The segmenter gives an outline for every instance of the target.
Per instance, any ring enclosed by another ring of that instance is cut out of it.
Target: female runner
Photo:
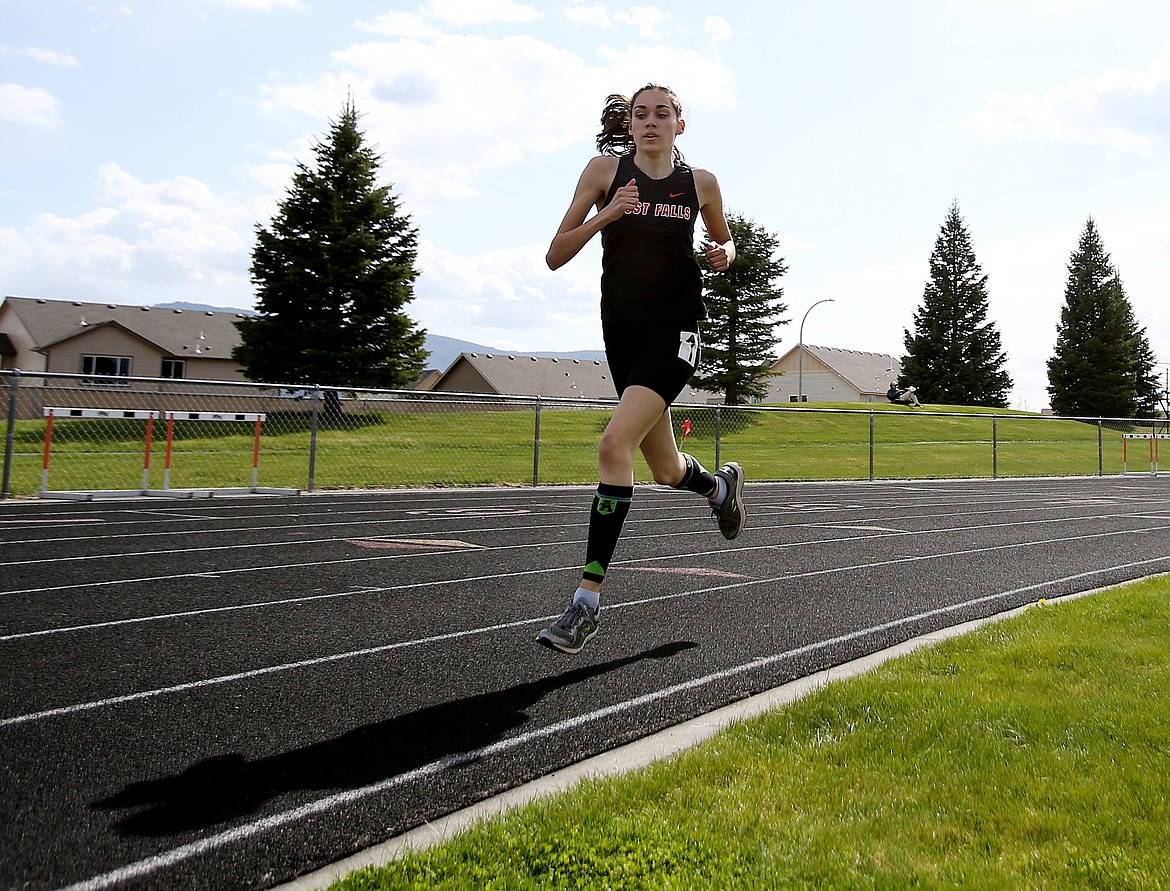
[[[701,270],[694,256],[694,226],[700,214],[711,240],[706,245],[706,261],[714,271],[726,270],[735,257],[735,246],[725,218],[719,185],[713,173],[686,165],[674,141],[686,129],[679,100],[671,89],[651,83],[630,97],[608,96],[596,145],[601,153],[585,166],[568,210],[545,258],[553,271],[573,259],[598,231],[602,238],[601,314],[604,344],[619,403],[599,442],[599,485],[592,504],[583,576],[566,612],[538,634],[538,642],[565,653],[577,654],[598,629],[601,587],[633,498],[633,454],[640,449],[657,483],[693,492],[708,498],[722,535],[730,541],[740,533],[746,518],[743,502],[744,471],[732,461],[711,474],[676,446],[669,408],[692,376],[700,358],[699,321],[705,317]]]

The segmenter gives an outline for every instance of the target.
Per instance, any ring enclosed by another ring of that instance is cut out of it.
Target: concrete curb
[[[271,891],[319,891],[349,873],[366,867],[383,865],[407,853],[424,850],[443,843],[478,822],[529,803],[538,798],[567,791],[584,779],[621,775],[663,760],[704,742],[727,727],[795,701],[828,684],[866,673],[886,662],[931,645],[972,632],[982,626],[1018,616],[1035,604],[1029,604],[989,617],[945,628],[792,682],[674,726],[623,747],[606,752],[450,814],[278,887]],[[1101,588],[1044,600],[1046,604],[1064,603],[1108,589]]]

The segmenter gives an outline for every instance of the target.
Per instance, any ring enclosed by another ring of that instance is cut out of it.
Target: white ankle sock
[[[713,504],[718,505],[724,501],[728,493],[728,484],[724,478],[720,476],[715,477],[717,489],[710,499]]]
[[[572,598],[572,603],[582,602],[596,613],[599,612],[600,593],[591,591],[582,587],[578,587]]]

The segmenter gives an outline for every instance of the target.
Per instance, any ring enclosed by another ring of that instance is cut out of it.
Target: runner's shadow
[[[545,696],[645,660],[667,659],[698,646],[696,642],[677,641],[637,654],[501,690],[446,702],[355,729],[338,737],[254,761],[237,754],[219,755],[197,763],[177,775],[130,784],[113,796],[93,803],[91,807],[108,810],[135,809],[117,822],[123,835],[163,836],[194,829],[203,829],[252,813],[272,797],[298,790],[342,791],[362,788],[432,764],[452,768],[478,759],[477,751],[498,741],[529,720],[526,710]]]

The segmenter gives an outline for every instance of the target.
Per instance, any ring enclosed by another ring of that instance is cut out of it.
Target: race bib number
[[[680,341],[678,357],[692,368],[696,368],[698,362],[700,349],[699,338],[696,332],[685,332],[680,332]]]

